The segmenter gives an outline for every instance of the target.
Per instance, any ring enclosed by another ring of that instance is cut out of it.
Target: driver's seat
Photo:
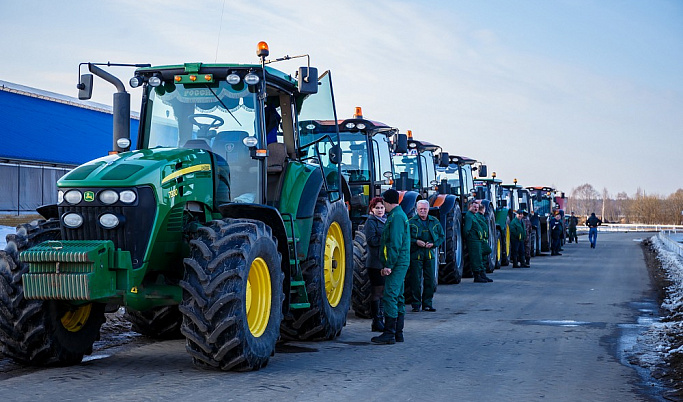
[[[212,151],[212,147],[208,144],[206,140],[202,139],[191,139],[186,142],[183,146],[183,148],[196,149],[202,149],[208,151]]]

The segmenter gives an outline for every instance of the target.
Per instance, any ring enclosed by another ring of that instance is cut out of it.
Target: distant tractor
[[[107,312],[124,306],[135,331],[159,338],[185,336],[187,351],[197,366],[225,370],[255,370],[267,365],[279,338],[302,340],[332,339],[341,333],[350,304],[352,280],[352,226],[342,195],[344,187],[338,131],[320,130],[315,121],[336,120],[330,73],[318,77],[316,68],[300,67],[297,78],[267,66],[268,47],[263,41],[258,47],[259,64],[211,64],[193,63],[137,69],[129,84],[143,90],[137,150],[130,151],[129,128],[119,122],[130,121],[129,97],[122,82],[93,63],[86,64],[91,72],[117,86],[114,105],[114,153],[79,166],[58,181],[58,203],[37,210],[47,219],[20,226],[0,255],[0,344],[4,355],[24,365],[75,364],[91,351]],[[79,85],[81,99],[90,98],[93,76],[85,73]]]
[[[549,220],[553,213],[558,210],[558,206],[555,200],[555,196],[556,190],[551,187],[526,187],[530,194],[530,198],[533,202],[535,212],[538,214],[540,221],[540,226],[537,232],[538,235],[536,241],[536,252],[537,256],[541,252],[545,252],[550,251],[551,235],[549,228]]]

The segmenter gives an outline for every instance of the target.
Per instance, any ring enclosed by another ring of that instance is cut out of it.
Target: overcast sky
[[[517,178],[523,186],[552,185],[567,193],[585,182],[614,195],[621,191],[633,195],[639,187],[651,194],[668,195],[683,186],[681,177],[683,138],[683,0],[579,0],[311,1],[160,0],[80,1],[0,1],[1,80],[75,97],[79,62],[177,64],[191,61],[257,63],[256,44],[263,39],[269,43],[272,58],[288,55],[311,54],[311,64],[332,74],[339,118],[351,117],[355,106],[363,106],[364,116],[414,133],[415,137],[441,145],[445,151],[482,160],[507,183]],[[114,87],[98,79],[92,100],[110,105]],[[279,64],[281,69],[292,74],[303,60]],[[133,70],[115,69],[111,71],[127,83]],[[139,89],[131,89],[136,110],[139,106]]]

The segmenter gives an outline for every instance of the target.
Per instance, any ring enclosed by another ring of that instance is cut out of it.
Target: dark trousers
[[[559,235],[557,236],[552,238],[551,254],[555,255],[558,254],[561,246],[561,239]]]
[[[433,296],[435,292],[436,282],[434,266],[434,260],[430,259],[412,259],[410,265],[410,267],[406,276],[405,297],[406,302],[414,306],[433,307]]]
[[[511,239],[511,254],[513,266],[520,265],[524,265],[525,259],[524,241],[516,239]]]

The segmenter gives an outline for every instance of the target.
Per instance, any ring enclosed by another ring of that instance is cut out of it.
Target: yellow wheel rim
[[[75,310],[66,312],[61,318],[61,323],[65,329],[71,332],[78,332],[84,327],[87,322],[91,311],[92,305],[88,304],[79,307]]]
[[[259,256],[252,262],[247,280],[246,299],[245,303],[246,307],[247,321],[250,332],[255,337],[260,337],[265,331],[268,325],[272,301],[271,284],[271,279],[267,263]]]
[[[505,244],[506,251],[506,255],[509,256],[510,256],[510,243],[511,239],[510,234],[509,227],[510,226],[506,227],[506,246]]]
[[[345,247],[343,235],[341,227],[337,222],[333,222],[329,228],[325,244],[324,267],[324,274],[326,294],[330,306],[336,307],[339,303],[343,295],[346,266],[345,265]]]
[[[502,250],[501,240],[499,237],[497,240],[497,261],[499,261],[501,260]]]

